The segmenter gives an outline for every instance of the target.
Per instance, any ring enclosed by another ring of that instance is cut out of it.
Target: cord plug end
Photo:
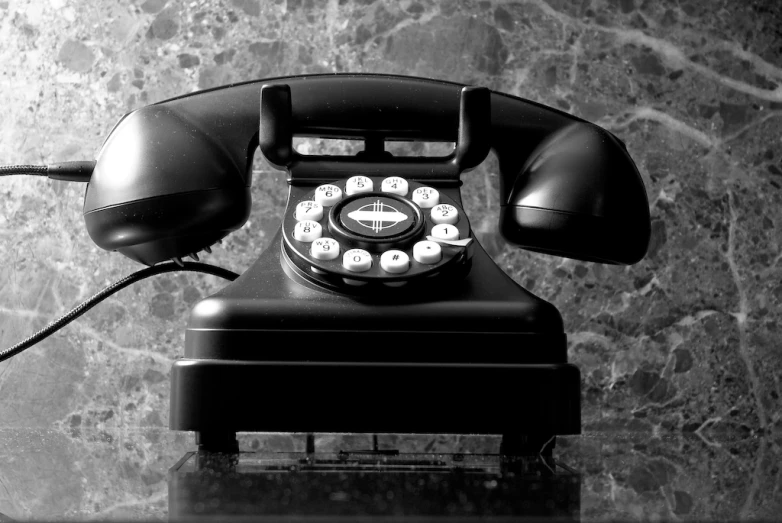
[[[51,179],[75,182],[89,182],[96,163],[93,159],[92,161],[75,161],[54,163],[47,166],[47,176]]]

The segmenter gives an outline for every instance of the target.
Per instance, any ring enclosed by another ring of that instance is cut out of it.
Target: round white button
[[[293,236],[296,240],[304,242],[311,242],[321,237],[322,233],[322,228],[319,223],[311,220],[305,220],[297,223],[294,228]]]
[[[421,187],[412,192],[412,201],[424,209],[429,209],[439,204],[439,193],[437,190],[430,187]]]
[[[431,213],[431,219],[436,224],[455,224],[458,220],[458,210],[454,206],[447,204],[440,204],[433,207]]]
[[[340,250],[340,246],[338,242],[331,238],[320,238],[312,242],[310,253],[313,258],[320,260],[334,260],[339,254]]]
[[[367,251],[360,249],[352,249],[345,252],[343,256],[343,267],[352,272],[364,272],[370,269],[372,265],[372,260],[371,256]]]
[[[373,191],[373,181],[367,177],[363,176],[355,176],[348,179],[345,187],[345,191],[348,196]]]
[[[315,191],[315,201],[325,207],[334,205],[342,199],[342,190],[335,185],[330,184],[326,184],[318,187]]]
[[[447,240],[458,240],[460,235],[458,228],[452,225],[446,224],[440,224],[436,225],[432,228],[431,235],[432,236],[438,239]]]
[[[390,250],[385,252],[381,255],[380,262],[381,268],[385,271],[392,274],[398,274],[406,272],[409,268],[410,262],[409,257],[405,252],[397,250]]]
[[[398,177],[390,177],[385,179],[384,179],[381,185],[381,191],[384,192],[394,194],[401,196],[406,196],[408,192],[409,188],[408,183],[405,179]]]
[[[415,244],[413,248],[413,256],[416,261],[423,264],[434,264],[440,261],[442,257],[441,249],[440,245],[432,241],[422,241]]]
[[[318,221],[322,219],[323,215],[323,206],[315,201],[303,201],[296,205],[295,218],[298,221],[309,220]]]

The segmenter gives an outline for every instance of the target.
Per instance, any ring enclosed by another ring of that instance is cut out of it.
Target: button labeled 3
[[[424,209],[429,209],[439,204],[439,193],[437,190],[430,187],[420,187],[413,192],[412,197],[412,201]]]

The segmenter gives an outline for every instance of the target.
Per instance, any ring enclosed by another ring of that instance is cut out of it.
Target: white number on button
[[[339,255],[340,249],[339,243],[335,240],[331,238],[319,238],[314,241],[311,246],[310,253],[313,258],[320,260],[333,260]]]
[[[367,177],[363,176],[355,176],[348,179],[346,183],[346,187],[345,191],[348,196],[361,193],[369,192],[373,191],[373,181]]]
[[[413,191],[412,198],[413,202],[423,209],[429,209],[439,204],[439,193],[437,190],[430,187],[421,187]]]
[[[434,264],[439,262],[442,257],[441,249],[440,245],[432,241],[422,241],[415,244],[413,248],[413,256],[416,261],[423,264]]]
[[[401,196],[406,196],[408,192],[409,188],[408,183],[405,179],[398,177],[390,177],[385,179],[384,179],[381,185],[381,191],[384,192],[394,194]]]
[[[322,233],[322,228],[319,223],[311,220],[305,220],[297,223],[294,228],[293,235],[296,240],[304,242],[311,242],[321,237]]]
[[[343,267],[352,272],[364,272],[370,269],[372,265],[372,260],[371,256],[367,251],[360,249],[352,249],[345,252],[343,256]]]
[[[330,184],[326,184],[318,187],[315,191],[315,201],[325,207],[334,205],[340,201],[342,197],[342,190],[335,185]]]
[[[322,205],[314,201],[303,201],[296,205],[295,217],[297,221],[309,220],[318,221],[322,219],[323,215],[323,209]]]
[[[436,224],[455,224],[458,220],[458,211],[454,206],[447,204],[439,204],[432,208],[431,215],[432,221]]]
[[[405,252],[397,250],[390,250],[385,252],[381,255],[380,262],[381,268],[385,271],[392,274],[398,274],[406,272],[409,268],[410,262],[409,257]]]
[[[458,240],[460,235],[458,228],[452,225],[446,224],[440,224],[433,227],[431,232],[431,236],[443,240]]]

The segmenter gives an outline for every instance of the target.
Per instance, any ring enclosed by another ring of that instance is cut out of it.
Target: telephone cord
[[[165,273],[178,271],[199,272],[217,276],[233,282],[239,275],[227,269],[203,263],[191,262],[183,262],[183,266],[173,263],[165,263],[146,268],[131,274],[107,287],[83,302],[64,315],[21,342],[0,352],[0,363],[18,354],[44,339],[88,311],[100,302],[120,290],[145,278]]]
[[[89,182],[96,164],[96,160],[89,161],[76,161],[62,162],[45,165],[10,165],[0,166],[0,176],[23,175],[41,176],[56,180],[75,182]]]

